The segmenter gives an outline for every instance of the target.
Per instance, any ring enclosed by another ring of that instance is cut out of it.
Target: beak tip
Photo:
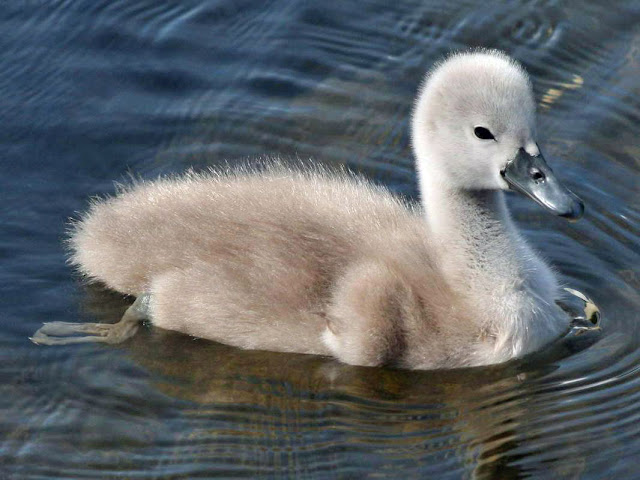
[[[579,198],[575,197],[573,202],[568,211],[562,213],[559,215],[571,221],[578,221],[583,217],[585,208],[584,207],[584,203]]]

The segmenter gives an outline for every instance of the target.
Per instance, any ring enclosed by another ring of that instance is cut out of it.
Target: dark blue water
[[[40,1],[5,2],[0,10],[0,381],[0,477],[10,479],[77,478],[182,478],[223,477],[270,478],[640,478],[640,362],[638,326],[640,306],[640,11],[639,2],[535,1],[494,2],[410,1],[311,2],[288,0],[256,1]],[[65,263],[64,237],[67,219],[86,207],[89,196],[113,193],[113,181],[125,181],[131,175],[145,178],[264,155],[307,158],[330,164],[346,164],[405,196],[416,196],[416,179],[409,145],[408,119],[415,91],[424,72],[447,51],[471,46],[499,47],[521,61],[532,75],[539,103],[541,142],[554,169],[587,203],[587,216],[576,225],[552,218],[531,202],[513,197],[511,206],[528,239],[554,263],[570,285],[591,295],[604,312],[603,333],[597,342],[502,366],[447,372],[416,372],[348,367],[320,357],[245,351],[148,328],[120,347],[95,345],[43,348],[27,340],[43,321],[115,321],[128,305],[118,294],[85,287]]]

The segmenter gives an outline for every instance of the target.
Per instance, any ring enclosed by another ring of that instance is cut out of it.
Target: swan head
[[[454,54],[436,66],[427,76],[419,92],[412,119],[412,140],[421,179],[429,178],[430,188],[446,188],[454,190],[515,190],[528,196],[555,214],[575,220],[582,215],[584,208],[581,200],[559,182],[541,154],[536,138],[535,104],[530,80],[523,68],[503,53],[495,50],[481,50]]]

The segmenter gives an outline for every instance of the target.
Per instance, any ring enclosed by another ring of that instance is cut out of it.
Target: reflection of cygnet
[[[32,338],[38,344],[62,344],[91,341],[120,342],[133,335],[144,317],[156,326],[244,348],[331,355],[346,363],[362,365],[392,364],[412,368],[445,368],[499,363],[534,351],[569,329],[571,319],[556,303],[563,296],[553,272],[521,237],[506,208],[504,191],[512,189],[525,194],[555,214],[573,219],[581,217],[583,204],[562,185],[545,162],[536,143],[535,110],[530,81],[520,66],[498,51],[478,51],[450,56],[429,74],[419,94],[413,115],[412,130],[424,211],[359,178],[312,169],[300,172],[275,165],[260,172],[194,174],[138,183],[111,198],[96,202],[76,227],[71,239],[72,260],[89,279],[101,281],[114,290],[139,297],[118,324],[46,323]]]

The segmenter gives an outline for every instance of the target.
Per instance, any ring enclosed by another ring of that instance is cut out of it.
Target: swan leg
[[[131,337],[137,332],[140,321],[149,319],[150,314],[149,310],[150,294],[141,294],[125,312],[120,321],[114,324],[102,323],[86,323],[54,322],[44,323],[42,327],[30,338],[32,342],[42,345],[60,345],[95,342],[114,344],[120,343]],[[83,337],[76,334],[90,334]]]

